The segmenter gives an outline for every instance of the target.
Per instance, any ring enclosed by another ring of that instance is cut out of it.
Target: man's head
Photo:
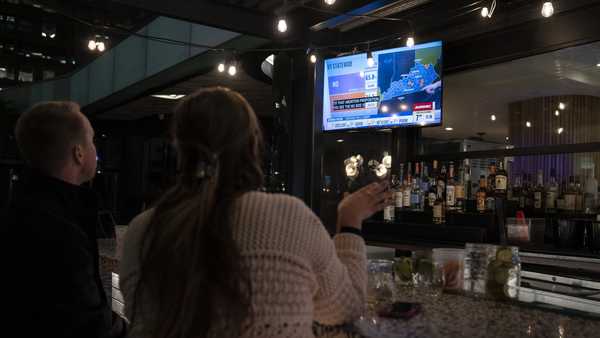
[[[39,103],[19,117],[15,130],[17,142],[21,153],[26,162],[33,168],[38,170],[47,175],[78,185],[93,178],[96,170],[96,151],[93,140],[94,132],[89,121],[81,112],[78,104],[66,101]]]

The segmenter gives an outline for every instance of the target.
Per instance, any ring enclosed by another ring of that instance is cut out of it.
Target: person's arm
[[[341,202],[338,208],[338,234],[331,240],[323,225],[317,220],[319,229],[314,244],[315,260],[313,264],[317,278],[318,289],[314,297],[314,313],[316,322],[328,325],[335,325],[350,321],[356,318],[361,314],[366,302],[367,273],[366,268],[366,246],[361,234],[362,221],[383,208],[390,200],[390,193],[384,192],[385,187],[376,183],[361,189],[355,193],[348,196]]]

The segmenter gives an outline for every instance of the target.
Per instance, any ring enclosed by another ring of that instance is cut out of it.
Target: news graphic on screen
[[[326,131],[365,128],[388,128],[408,126],[418,126],[439,125],[442,120],[442,41],[372,52],[373,62],[371,67],[367,61],[367,53],[328,59],[324,62],[323,129]]]

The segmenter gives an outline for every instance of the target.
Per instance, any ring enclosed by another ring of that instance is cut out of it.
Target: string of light
[[[242,53],[259,52],[277,53],[282,52],[306,51],[309,62],[314,63],[318,62],[318,55],[333,50],[351,48],[353,53],[357,53],[359,45],[366,51],[367,63],[375,65],[371,46],[388,41],[404,39],[406,47],[412,48],[415,44],[414,32],[411,21],[403,18],[384,17],[376,15],[345,13],[339,12],[325,8],[316,7],[300,3],[296,6],[302,8],[332,15],[371,19],[394,22],[406,22],[408,26],[410,33],[395,33],[376,39],[348,43],[306,47],[307,46],[296,46],[280,48],[253,48],[243,49],[217,47],[174,39],[143,34],[118,27],[114,27],[107,25],[98,25],[57,10],[46,7],[44,9],[61,15],[99,31],[105,31],[120,35],[134,36],[152,41],[178,46],[197,47],[207,51],[226,55],[223,61],[218,62],[217,69],[221,74],[226,72],[231,76],[236,76],[239,63],[236,56]],[[108,36],[97,34],[88,41],[88,48],[93,51],[103,52],[107,49]],[[492,18],[497,8],[497,0],[492,0],[482,7],[481,16],[488,19]],[[284,14],[276,18],[276,28],[282,34],[286,34],[290,27]],[[541,13],[543,17],[548,18],[554,14],[555,10],[552,1],[545,1],[542,5]],[[332,6],[337,0],[324,0],[325,5]],[[288,4],[285,0],[284,7]]]

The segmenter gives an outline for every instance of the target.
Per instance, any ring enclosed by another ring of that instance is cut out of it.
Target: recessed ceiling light
[[[453,128],[451,127],[446,127],[445,130],[448,131],[453,131]]]
[[[490,118],[492,122],[493,121],[496,121],[496,115],[492,114]]]
[[[507,141],[509,141],[509,137],[507,135],[505,139]]]
[[[381,106],[381,110],[383,113],[387,113],[389,110],[389,109],[387,105],[383,105]]]
[[[564,128],[563,127],[559,127],[557,130],[557,131],[558,134],[562,134],[564,130]]]
[[[600,69],[600,63],[598,63],[597,62],[596,67],[599,67]]]
[[[401,104],[400,107],[401,110],[404,111],[408,110],[408,105],[404,104]]]
[[[533,124],[529,121],[526,121],[526,127],[530,128],[532,125]]]
[[[345,141],[342,139],[338,139],[337,141],[338,143],[342,143]]]
[[[562,102],[560,102],[558,106],[559,109],[561,110],[565,110],[566,106],[566,104]]]
[[[186,95],[176,94],[168,94],[164,95],[160,94],[162,95],[152,95],[152,97],[164,99],[173,100],[177,100],[185,96]]]
[[[560,116],[560,111],[559,110],[555,110],[555,116]]]

